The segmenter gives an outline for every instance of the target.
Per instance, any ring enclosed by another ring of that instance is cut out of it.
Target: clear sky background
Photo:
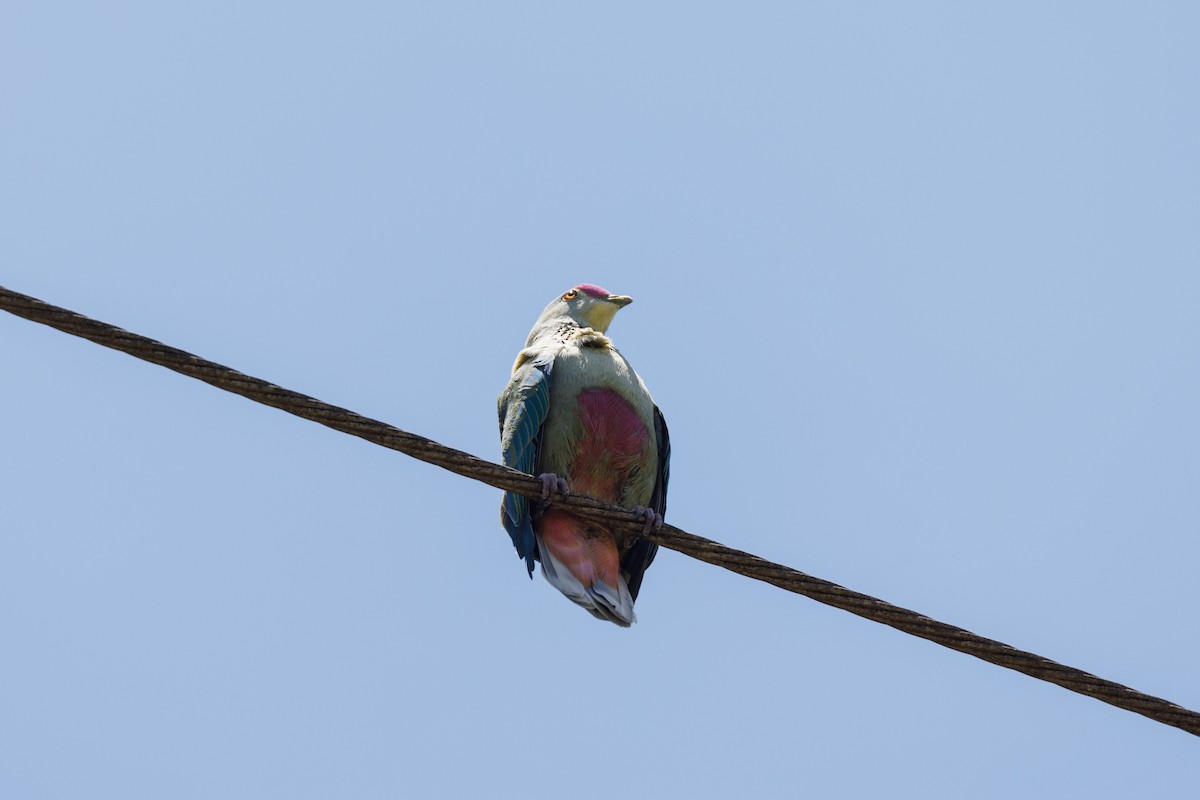
[[[532,322],[551,297],[584,280],[636,298],[610,330],[667,415],[674,449],[668,521],[695,532],[1198,709],[1200,705],[1200,11],[1195,3],[655,3],[9,3],[0,12],[0,283],[485,457],[498,457],[495,400]],[[0,794],[7,798],[644,797],[1184,797],[1200,782],[1200,739],[664,550],[648,573],[632,630],[599,623],[524,571],[498,521],[498,491],[24,320],[0,314],[0,503]]]

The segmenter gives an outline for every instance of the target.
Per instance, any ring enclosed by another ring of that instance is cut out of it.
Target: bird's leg
[[[646,536],[653,530],[657,530],[661,528],[663,524],[663,516],[654,510],[640,505],[635,507],[631,510],[644,521],[642,536]]]
[[[542,485],[541,492],[541,499],[544,505],[550,505],[552,494],[556,493],[565,501],[569,495],[569,487],[567,481],[563,478],[553,473],[543,473],[537,476]]]

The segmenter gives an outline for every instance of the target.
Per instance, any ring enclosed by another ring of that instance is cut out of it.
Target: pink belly
[[[577,398],[583,431],[578,450],[570,471],[572,490],[601,499],[619,501],[631,468],[646,458],[650,437],[648,429],[631,404],[611,389],[588,389],[581,392]]]

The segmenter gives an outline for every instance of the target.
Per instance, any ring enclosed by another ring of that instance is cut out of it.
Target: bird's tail
[[[620,561],[615,539],[607,528],[555,509],[549,509],[539,518],[536,529],[544,576],[558,590],[598,618],[626,627],[636,621],[632,597],[620,569]]]

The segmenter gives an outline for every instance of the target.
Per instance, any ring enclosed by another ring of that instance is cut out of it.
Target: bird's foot
[[[569,495],[569,487],[567,481],[563,478],[553,473],[543,473],[537,476],[542,485],[541,492],[541,499],[544,504],[550,504],[552,495],[556,493],[565,501]]]
[[[643,506],[635,506],[632,510],[635,514],[643,520],[644,524],[642,535],[643,537],[651,533],[652,530],[657,530],[661,528],[663,524],[663,516],[654,510]]]

